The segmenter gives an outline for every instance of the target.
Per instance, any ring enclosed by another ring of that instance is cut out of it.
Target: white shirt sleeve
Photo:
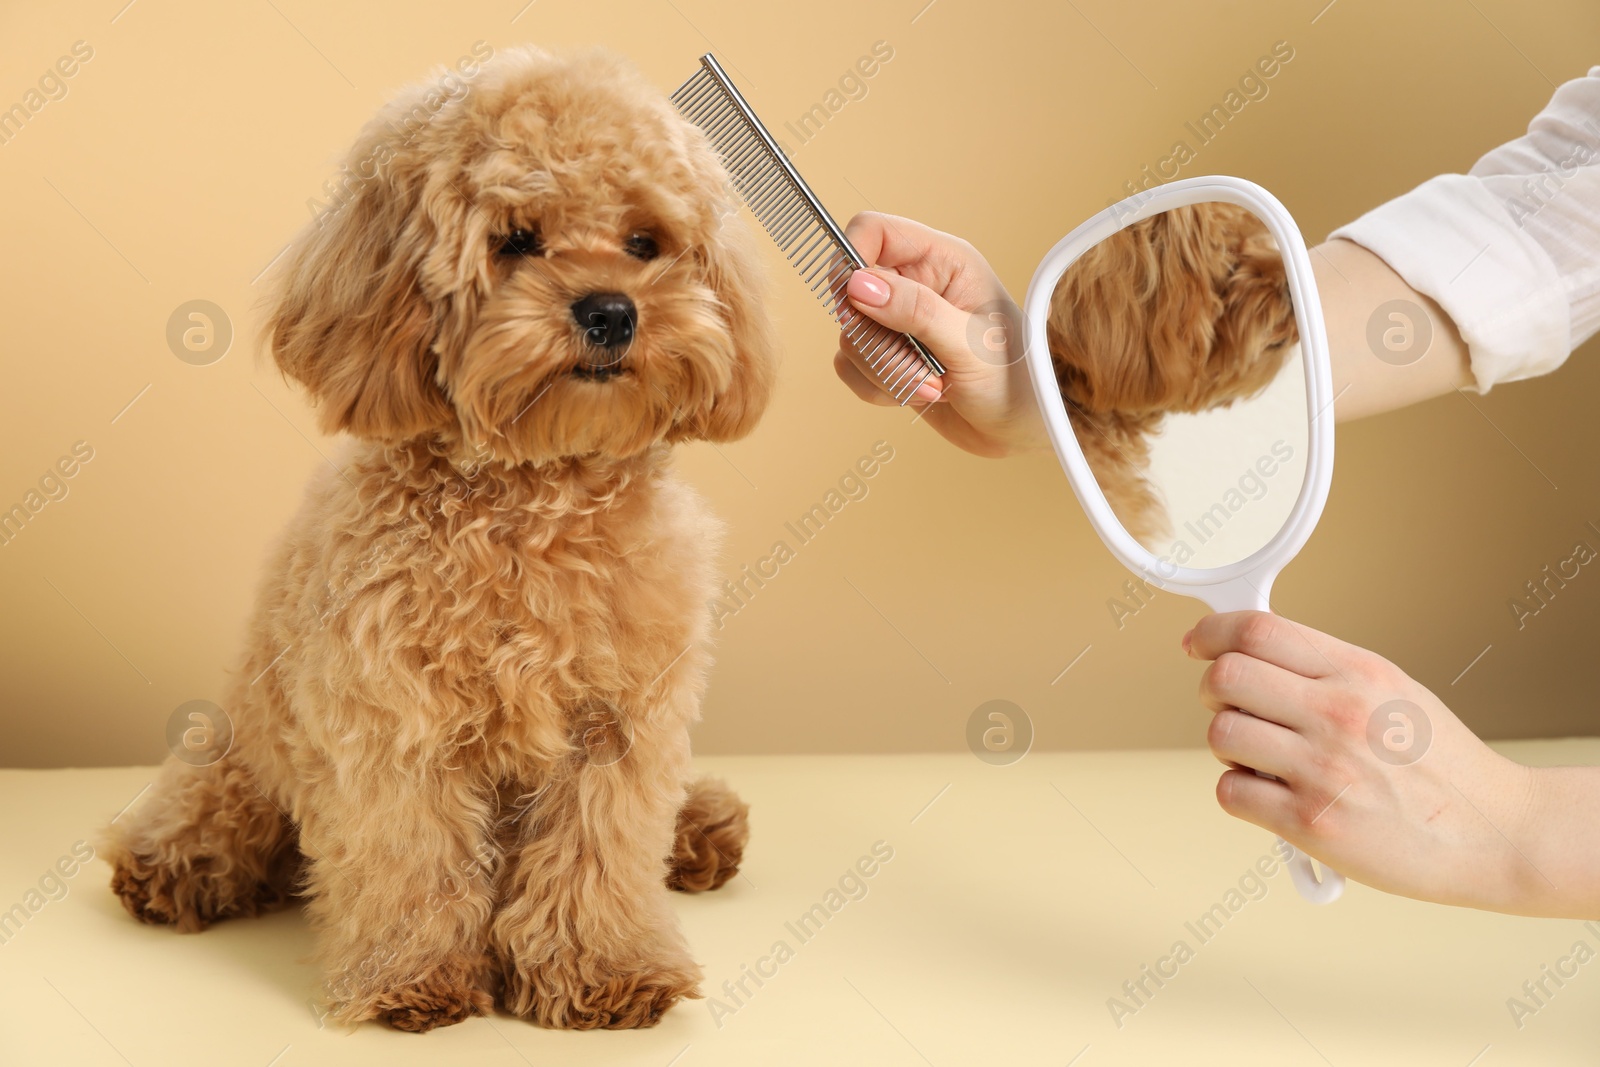
[[[1481,393],[1498,383],[1547,374],[1562,364],[1573,349],[1600,329],[1600,66],[1562,85],[1523,136],[1484,155],[1467,174],[1440,175],[1333,232],[1330,237],[1348,239],[1373,251],[1418,291],[1432,298],[1450,315],[1469,348],[1472,372]]]

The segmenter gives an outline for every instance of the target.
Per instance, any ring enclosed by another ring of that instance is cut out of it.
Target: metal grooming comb
[[[908,334],[893,331],[856,312],[844,291],[852,271],[868,266],[786,157],[711,53],[701,56],[701,69],[681,86],[670,98],[682,115],[705,132],[720,155],[737,191],[767,232],[834,317],[885,390],[903,406],[927,377],[944,374],[944,368],[922,344]]]

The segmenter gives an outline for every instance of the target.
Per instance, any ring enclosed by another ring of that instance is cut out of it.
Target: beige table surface
[[[0,948],[0,1065],[200,1065],[619,1064],[684,1067],[714,1064],[1037,1065],[1188,1064],[1431,1065],[1600,1064],[1600,960],[1563,966],[1577,972],[1517,1024],[1506,1002],[1584,943],[1600,951],[1600,936],[1577,921],[1515,918],[1425,905],[1351,886],[1344,900],[1326,909],[1302,903],[1281,871],[1203,942],[1186,925],[1220,902],[1272,843],[1266,833],[1223,816],[1210,795],[1219,768],[1204,751],[1030,755],[1011,767],[990,767],[969,756],[706,758],[700,764],[729,778],[751,804],[754,833],[745,874],[717,893],[674,899],[713,995],[784,940],[793,955],[721,1013],[710,1000],[681,1003],[653,1031],[559,1033],[498,1014],[417,1037],[369,1023],[352,1031],[317,1026],[308,933],[299,911],[223,924],[193,937],[134,924],[107,889],[108,867],[95,859]],[[0,771],[0,911],[22,901],[54,863],[140,792],[151,770]],[[787,928],[881,840],[894,856],[806,942]],[[1107,1001],[1182,940],[1194,955],[1118,1027]],[[1600,763],[1600,739],[1500,745],[1527,763]]]

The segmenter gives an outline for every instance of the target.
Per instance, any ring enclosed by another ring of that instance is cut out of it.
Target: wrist
[[[1540,916],[1554,914],[1558,892],[1556,875],[1548,869],[1549,784],[1542,768],[1525,766],[1495,753],[1494,757],[1498,764],[1497,793],[1503,822],[1497,828],[1508,844],[1497,853],[1503,874],[1498,881],[1502,888],[1498,898],[1490,905],[1494,910],[1515,914]]]
[[[1012,415],[1006,430],[1006,437],[1012,454],[1036,454],[1049,452],[1052,446],[1045,424],[1045,418],[1026,372],[1025,362],[1019,359],[1012,367],[1022,374],[1013,374],[1010,386],[1012,393]]]

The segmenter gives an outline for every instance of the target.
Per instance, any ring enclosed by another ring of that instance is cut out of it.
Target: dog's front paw
[[[662,1015],[682,998],[699,998],[698,977],[682,971],[665,970],[613,976],[599,985],[580,985],[547,991],[535,997],[534,1018],[542,1026],[566,1029],[631,1029],[652,1027],[658,1023]]]
[[[507,969],[504,1001],[509,1011],[530,1017],[541,1026],[558,1029],[631,1029],[652,1027],[678,1000],[700,998],[698,968],[690,961],[645,966],[638,969],[615,968],[598,961],[568,959],[557,956],[526,970],[518,965]]]
[[[381,995],[376,1004],[378,1016],[396,1029],[409,1032],[424,1033],[437,1027],[456,1024],[475,1014],[486,1015],[491,1013],[493,1005],[492,997],[476,985],[474,979],[458,976],[435,975],[413,985]]]

